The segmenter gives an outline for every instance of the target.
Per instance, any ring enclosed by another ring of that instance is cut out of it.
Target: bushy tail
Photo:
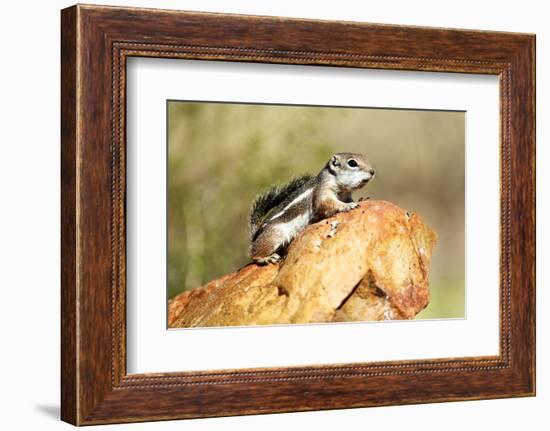
[[[253,239],[258,230],[270,211],[281,203],[292,193],[299,189],[315,177],[308,175],[303,175],[305,176],[298,177],[283,185],[272,186],[271,188],[257,196],[252,206],[249,223],[250,231],[250,238]]]

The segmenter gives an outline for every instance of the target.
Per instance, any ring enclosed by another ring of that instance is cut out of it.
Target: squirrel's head
[[[335,178],[337,184],[341,189],[352,191],[360,188],[367,184],[375,175],[375,170],[371,165],[364,155],[355,153],[337,153],[332,156],[327,165],[328,170]]]

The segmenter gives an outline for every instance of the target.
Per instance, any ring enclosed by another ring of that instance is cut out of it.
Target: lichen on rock
[[[360,203],[359,207],[351,211],[339,214],[309,226],[290,243],[286,259],[280,263],[261,266],[252,263],[237,271],[210,282],[204,286],[180,294],[169,302],[169,327],[206,327],[384,320],[411,319],[429,304],[429,271],[436,235],[416,214],[412,214],[387,201],[369,200]]]

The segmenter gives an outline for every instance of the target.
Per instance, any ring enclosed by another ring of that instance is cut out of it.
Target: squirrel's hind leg
[[[262,265],[269,264],[267,263],[275,264],[282,260],[282,257],[277,253],[272,253],[272,254],[266,257],[262,258],[254,258],[254,260],[257,264]]]
[[[266,226],[259,236],[252,242],[250,250],[250,256],[256,263],[260,264],[275,263],[279,262],[282,258],[278,251],[283,248],[288,241],[284,231],[276,226],[278,225]]]

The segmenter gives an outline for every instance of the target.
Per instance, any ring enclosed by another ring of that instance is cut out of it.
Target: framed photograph
[[[62,420],[81,425],[527,396],[535,395],[535,35],[524,34],[81,5],[62,10],[61,42],[62,56],[62,197]]]

